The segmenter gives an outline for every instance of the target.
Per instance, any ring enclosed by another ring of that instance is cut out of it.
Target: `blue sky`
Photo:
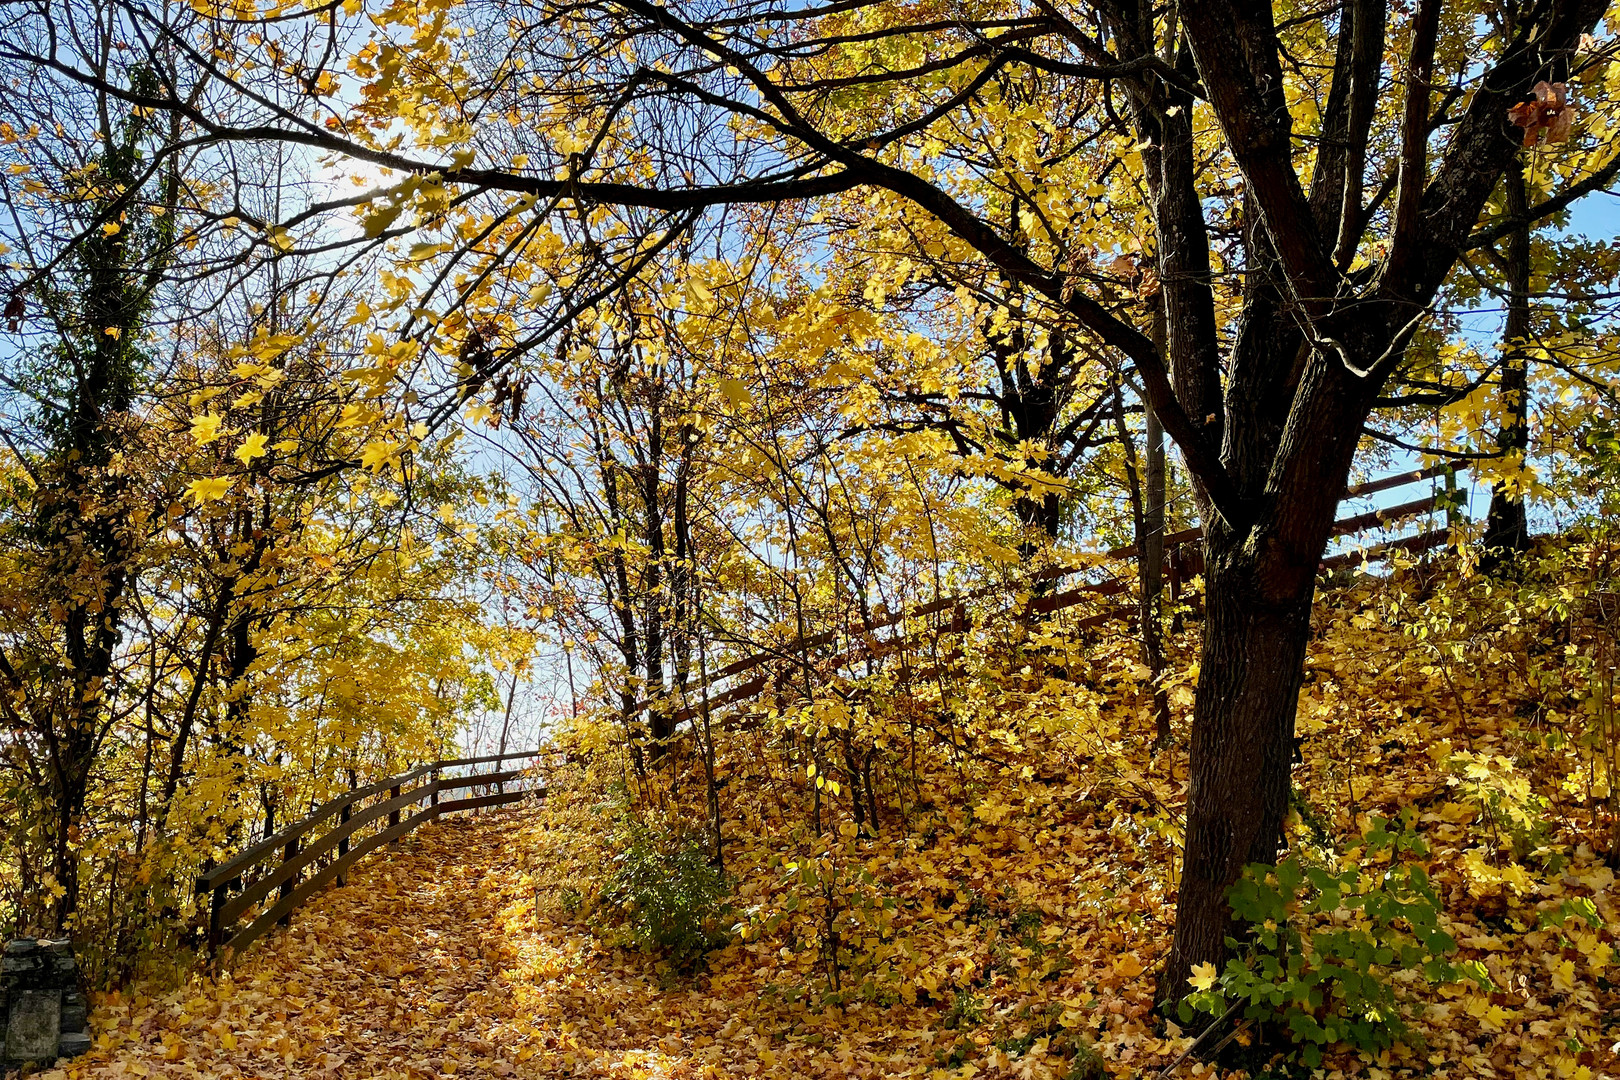
[[[1613,241],[1620,237],[1620,197],[1606,192],[1600,192],[1586,197],[1573,206],[1565,234],[1571,237]],[[1393,489],[1368,498],[1346,503],[1340,515],[1345,516],[1377,507],[1390,506],[1420,498],[1428,491],[1442,486],[1438,480]],[[1493,348],[1501,330],[1503,314],[1500,308],[1481,309],[1477,317],[1468,320],[1469,334],[1476,337],[1482,347]],[[1467,491],[1467,511],[1470,518],[1477,521],[1483,518],[1489,506],[1490,492],[1488,485],[1473,483],[1465,473],[1459,476],[1459,486]],[[1391,472],[1419,468],[1422,463],[1417,455],[1399,452]],[[1426,521],[1413,520],[1390,532],[1404,534],[1430,527]],[[1335,544],[1332,550],[1344,550],[1355,545],[1347,540]],[[1532,529],[1547,527],[1544,513],[1540,525],[1534,520],[1537,515],[1532,511]],[[1362,542],[1373,543],[1384,533],[1369,534]]]

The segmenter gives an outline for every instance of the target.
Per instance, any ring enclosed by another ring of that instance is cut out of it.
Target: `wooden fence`
[[[211,893],[207,942],[210,954],[217,958],[228,952],[238,952],[276,925],[287,925],[293,912],[332,880],[345,885],[347,872],[359,859],[385,845],[397,846],[399,838],[446,813],[507,804],[545,794],[521,768],[463,775],[445,775],[460,769],[538,756],[539,750],[480,757],[436,761],[343,794],[316,808],[308,817],[256,843],[228,861],[203,873],[196,881],[197,894]],[[486,789],[448,800],[442,794],[481,788]],[[251,914],[246,927],[238,925]]]
[[[970,604],[1006,591],[1005,586],[990,585],[965,594],[943,597],[909,609],[882,613],[865,624],[854,623],[792,640],[776,648],[749,654],[714,671],[708,678],[686,684],[673,704],[672,723],[679,724],[698,716],[703,708],[713,710],[756,699],[784,665],[803,663],[811,651],[844,641],[847,647],[834,655],[815,658],[819,667],[843,668],[862,660],[890,654],[933,634],[964,631],[972,626]],[[1351,536],[1443,510],[1444,496],[1434,494],[1336,520],[1331,538]],[[1182,582],[1203,572],[1202,528],[1194,527],[1164,536],[1165,577],[1173,598]],[[1419,553],[1444,545],[1451,535],[1448,526],[1323,558],[1322,569],[1329,570],[1398,553]],[[1024,609],[1030,613],[1051,613],[1107,596],[1127,594],[1133,586],[1126,576],[1115,575],[1063,591],[1031,596]],[[1463,466],[1439,465],[1380,478],[1347,488],[1344,500],[1361,498],[1463,471]],[[1097,564],[1048,568],[1032,575],[1032,583],[1051,582],[1137,557],[1135,544],[1108,550]],[[922,618],[931,624],[917,635],[878,639],[876,632]],[[1083,619],[1081,626],[1095,626],[1135,611],[1132,604]],[[647,710],[653,702],[645,699],[632,707],[631,718]]]
[[[362,857],[447,813],[506,804],[545,794],[520,768],[450,776],[453,770],[536,757],[541,751],[522,752],[433,762],[333,798],[300,821],[264,839],[198,877],[197,893],[210,895],[207,943],[215,958],[239,951],[277,925],[287,925],[293,912],[332,880],[344,885],[348,870]],[[899,651],[941,632],[960,632],[972,627],[970,604],[1006,591],[1005,586],[988,586],[965,594],[943,597],[918,606],[790,641],[780,647],[747,655],[684,687],[672,720],[677,724],[698,715],[700,708],[716,709],[758,698],[786,664],[803,663],[812,651],[844,641],[843,651],[814,660],[821,668],[841,669]],[[1050,613],[1113,595],[1127,595],[1133,587],[1127,575],[1119,575],[1029,597],[1025,612]],[[1337,520],[1332,537],[1348,536],[1434,512],[1442,506],[1439,496],[1429,496]],[[1193,528],[1165,536],[1166,576],[1173,592],[1180,581],[1202,572],[1201,529]],[[1323,559],[1324,570],[1401,551],[1420,552],[1445,544],[1450,532],[1443,527]],[[1382,478],[1347,490],[1346,499],[1363,497],[1442,476],[1450,467],[1438,466]],[[1093,565],[1056,567],[1033,574],[1033,583],[1052,582],[1137,556],[1134,544],[1109,551]],[[1119,605],[1082,620],[1081,625],[1098,625],[1134,611],[1134,605]],[[878,638],[875,632],[922,619],[929,624],[918,633]],[[485,791],[446,800],[442,794],[479,788]],[[643,700],[631,712],[638,715],[652,704]]]

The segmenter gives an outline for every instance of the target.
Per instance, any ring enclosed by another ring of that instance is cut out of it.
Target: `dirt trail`
[[[96,1079],[131,1076],[412,1078],[607,1075],[619,1077],[732,1075],[774,1071],[771,1053],[738,1062],[713,1041],[729,1020],[715,1009],[705,981],[661,990],[656,972],[640,962],[600,947],[589,935],[536,916],[535,898],[522,869],[526,820],[519,812],[439,822],[362,865],[344,889],[331,891],[294,916],[291,928],[258,942],[220,981],[194,978],[184,987],[150,997],[130,992],[99,1001],[93,1018],[96,1049],[47,1077]]]

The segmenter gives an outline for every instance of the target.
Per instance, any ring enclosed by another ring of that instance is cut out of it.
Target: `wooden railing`
[[[545,794],[521,768],[457,776],[444,774],[459,769],[536,757],[539,750],[488,756],[436,761],[345,793],[316,808],[308,817],[259,841],[226,862],[197,877],[197,894],[211,894],[207,942],[211,956],[240,951],[277,924],[288,925],[291,913],[332,880],[345,885],[348,870],[364,856],[447,813],[510,803]],[[441,795],[471,788],[494,789],[446,800]],[[407,811],[426,800],[427,805],[405,816]],[[238,929],[238,923],[251,914],[251,921]]]
[[[713,710],[755,699],[771,682],[773,668],[802,661],[809,651],[844,640],[849,644],[841,653],[816,659],[817,666],[841,668],[858,661],[892,653],[930,634],[964,631],[972,626],[969,604],[1005,591],[1003,586],[987,586],[964,594],[944,597],[898,612],[884,612],[865,624],[851,624],[793,640],[773,649],[746,655],[712,672],[707,679],[687,684],[671,718],[676,725],[697,716],[702,708]],[[1331,538],[1336,539],[1434,512],[1442,506],[1441,497],[1433,495],[1336,520]],[[1200,526],[1165,535],[1163,543],[1168,582],[1173,594],[1181,581],[1203,572]],[[1365,549],[1324,558],[1321,568],[1328,570],[1400,552],[1417,553],[1444,545],[1450,536],[1449,528],[1437,528],[1408,537],[1378,543]],[[1117,576],[1029,598],[1025,609],[1031,613],[1051,613],[1103,597],[1128,593],[1131,583]],[[1364,497],[1465,470],[1465,466],[1439,465],[1383,477],[1347,488],[1344,499]],[[1054,567],[1032,574],[1033,582],[1054,581],[1093,569],[1098,565],[1137,557],[1134,543],[1104,552],[1098,564]],[[945,613],[948,618],[918,635],[878,640],[873,633],[915,619],[926,619]],[[1081,627],[1097,626],[1135,610],[1132,604],[1082,619]],[[643,700],[633,707],[632,717],[646,711],[652,702]],[[750,676],[719,690],[720,684],[740,676]]]

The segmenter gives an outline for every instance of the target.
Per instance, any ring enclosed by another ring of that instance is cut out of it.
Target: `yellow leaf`
[[[413,261],[418,261],[430,258],[449,249],[451,245],[439,243],[422,242],[412,245],[407,256]]]
[[[378,237],[387,230],[400,215],[405,207],[401,205],[376,208],[364,218],[363,227],[366,238],[373,239]]]
[[[1214,963],[1201,963],[1193,966],[1191,975],[1188,979],[1189,984],[1195,989],[1201,991],[1207,991],[1214,985],[1218,976],[1218,971]]]
[[[121,231],[121,225],[115,222],[106,222],[101,227],[101,231],[108,236],[112,236]]]
[[[377,440],[367,444],[362,453],[361,465],[374,473],[380,472],[383,468],[397,459],[400,444],[386,440]]]
[[[191,428],[191,434],[194,440],[200,445],[205,445],[214,441],[227,432],[221,429],[222,417],[211,413],[206,413],[194,419]]]
[[[234,451],[233,456],[245,464],[251,463],[254,459],[263,456],[267,453],[265,446],[268,437],[262,433],[253,433],[246,437],[240,446]]]
[[[1134,954],[1126,953],[1114,962],[1114,971],[1121,976],[1128,978],[1134,978],[1141,975],[1145,969]]]
[[[196,480],[187,485],[187,494],[199,505],[206,501],[222,499],[235,482],[231,478],[216,477],[206,479]]]
[[[740,380],[732,378],[723,378],[718,382],[722,393],[734,408],[740,408],[753,403],[753,399],[751,393],[746,385]]]

